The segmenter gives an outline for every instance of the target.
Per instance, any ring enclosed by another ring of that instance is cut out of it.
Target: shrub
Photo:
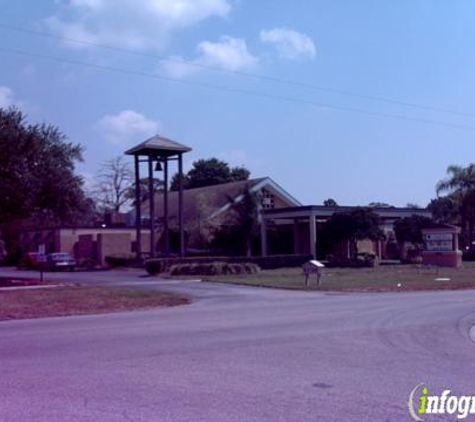
[[[156,258],[147,260],[145,264],[146,271],[152,275],[168,271],[173,265],[184,264],[205,264],[221,262],[224,263],[240,263],[244,264],[248,263],[255,264],[263,269],[274,269],[288,267],[299,267],[312,258],[310,255],[280,255],[276,256],[272,256],[262,257],[258,256],[254,257],[201,257],[171,258]]]
[[[470,249],[463,252],[463,258],[462,256],[463,261],[475,261],[475,250],[471,249]]]
[[[138,264],[135,254],[114,254],[116,255],[107,256],[105,257],[105,261],[109,266],[114,267],[130,267],[134,266]]]
[[[254,274],[260,271],[260,269],[256,264],[246,263],[241,263],[237,264],[235,263],[214,262],[210,263],[199,263],[181,264],[173,265],[170,270],[171,275],[179,276],[198,275],[203,276],[230,275]]]
[[[422,250],[415,248],[417,249],[409,249],[407,252],[406,257],[403,261],[403,263],[408,264],[421,264],[423,261]]]
[[[365,252],[363,253],[359,253],[355,259],[345,258],[340,256],[330,255],[327,256],[327,266],[330,267],[355,268],[373,267],[378,264],[378,259],[376,255],[372,253]]]
[[[377,265],[378,263],[378,257],[373,253],[363,252],[365,253],[359,253],[357,256],[357,267],[373,267]]]

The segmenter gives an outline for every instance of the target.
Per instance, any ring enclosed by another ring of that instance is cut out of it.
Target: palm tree
[[[465,168],[461,166],[456,165],[452,165],[447,168],[447,174],[450,176],[438,182],[436,189],[438,195],[440,192],[447,191],[451,192],[458,191],[464,192],[472,190],[475,188],[475,164],[471,164]]]
[[[475,164],[471,164],[465,167],[454,165],[449,166],[447,170],[448,177],[438,182],[436,189],[438,195],[442,192],[447,192],[450,199],[454,202],[460,216],[462,228],[467,243],[471,245],[473,238],[473,232],[475,221]]]
[[[246,252],[246,256],[249,257],[252,255],[252,239],[257,234],[259,226],[260,195],[256,192],[252,192],[248,185],[237,198],[228,197],[228,198],[232,211],[231,223],[239,230],[244,239]]]

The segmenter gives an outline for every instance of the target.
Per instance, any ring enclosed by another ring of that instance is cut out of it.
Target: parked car
[[[45,267],[52,271],[57,270],[68,269],[72,271],[75,269],[76,263],[75,259],[72,258],[69,253],[59,252],[55,253],[51,253],[46,256],[46,260]]]
[[[40,268],[40,266],[46,262],[46,255],[41,253],[35,252],[29,252],[24,256],[20,265],[22,267],[29,269],[36,269]]]

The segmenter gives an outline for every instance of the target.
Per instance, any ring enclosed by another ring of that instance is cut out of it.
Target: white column
[[[316,218],[314,213],[313,212],[310,214],[309,221],[309,226],[310,234],[309,239],[310,237],[310,252],[314,259],[316,259],[316,251],[317,253],[316,246],[317,237],[316,226]]]
[[[299,225],[299,220],[295,219],[293,221],[294,242],[294,255],[296,255],[300,253],[301,251],[301,246],[300,242],[301,242],[298,223]]]

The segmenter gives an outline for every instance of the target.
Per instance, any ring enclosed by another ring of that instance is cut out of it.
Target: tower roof
[[[125,152],[126,155],[144,155],[148,156],[151,155],[156,156],[167,157],[179,154],[188,152],[192,150],[191,148],[185,145],[159,135],[155,135]]]

